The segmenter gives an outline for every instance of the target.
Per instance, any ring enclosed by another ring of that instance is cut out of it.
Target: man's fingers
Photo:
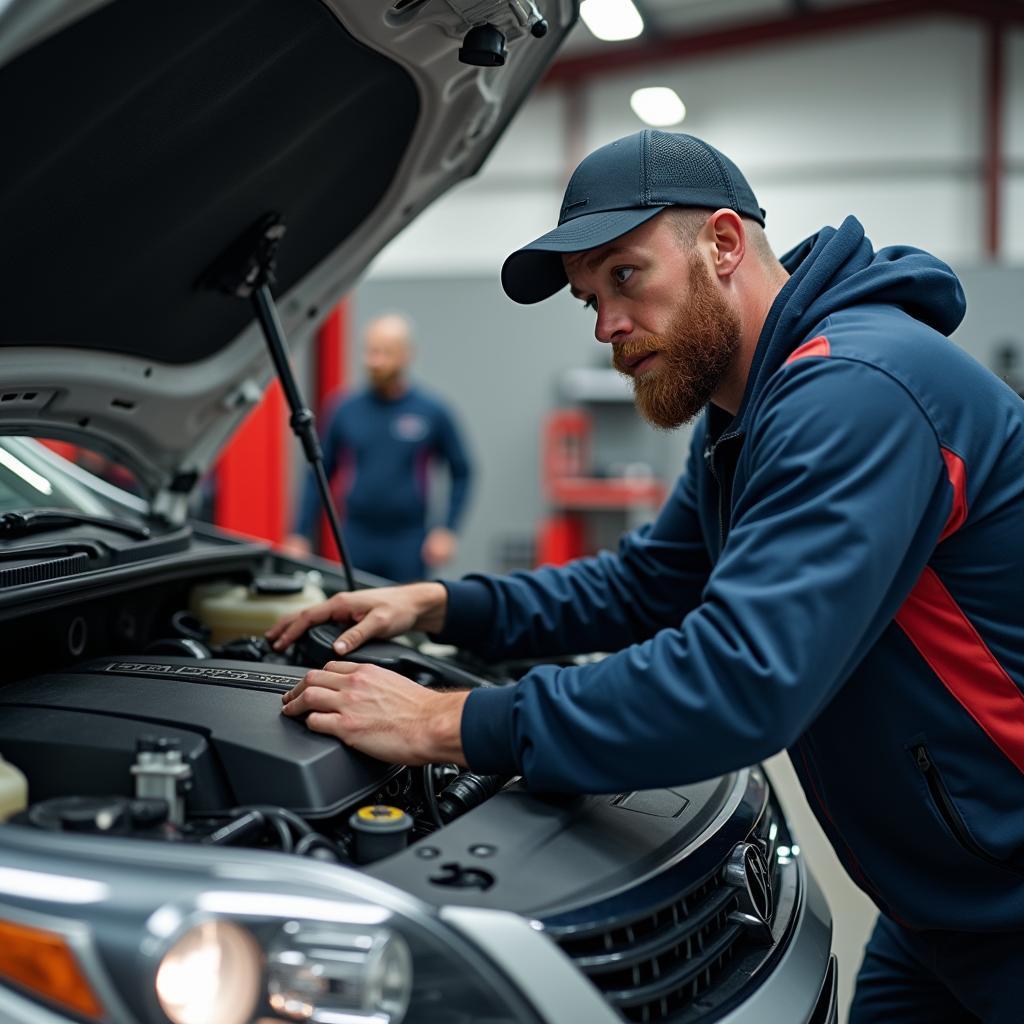
[[[291,719],[314,711],[323,712],[327,718],[340,711],[344,698],[335,690],[320,686],[309,686],[293,698],[280,710]]]
[[[329,713],[319,712],[314,712],[309,714],[306,720],[306,724],[307,728],[314,732],[338,736],[336,729],[337,721],[337,717]]]
[[[356,671],[361,667],[361,663],[356,662],[336,661],[332,661],[326,663],[324,667],[321,671],[324,673],[331,673],[337,675],[345,675],[350,674]]]
[[[296,716],[312,711],[335,712],[340,710],[343,699],[335,690],[313,685],[309,686],[290,701],[282,709],[283,713],[290,716]]]
[[[286,616],[272,627],[266,635],[275,650],[280,651],[285,649],[306,632],[311,626],[320,624],[334,618],[347,617],[344,604],[333,597],[327,601],[314,605],[293,616]]]
[[[373,638],[387,633],[390,622],[390,615],[381,608],[374,608],[365,615],[362,619],[340,634],[333,644],[334,649],[337,654],[346,654]]]
[[[341,688],[343,684],[342,677],[355,671],[360,667],[359,663],[349,662],[331,661],[326,664],[322,670],[311,670],[289,691],[282,695],[282,704],[288,704],[309,687],[318,686],[336,690]]]

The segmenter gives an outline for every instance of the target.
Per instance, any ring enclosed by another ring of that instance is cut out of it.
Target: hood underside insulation
[[[419,116],[418,90],[406,70],[355,41],[319,0],[182,0],[173,4],[120,1],[103,7],[0,69],[0,104],[4,112],[4,158],[0,165],[0,221],[5,227],[0,273],[4,312],[0,320],[0,344],[75,347],[120,352],[175,365],[202,360],[229,343],[252,318],[250,305],[197,289],[196,282],[208,265],[253,223],[270,210],[281,215],[288,229],[278,257],[276,291],[283,294],[345,240],[373,210],[395,175]]]

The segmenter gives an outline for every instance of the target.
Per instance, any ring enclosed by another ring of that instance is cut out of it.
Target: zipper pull
[[[925,745],[920,745],[913,748],[913,751],[918,768],[923,772],[929,772],[932,766]]]

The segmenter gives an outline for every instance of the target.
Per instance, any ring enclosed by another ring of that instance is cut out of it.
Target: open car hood
[[[531,87],[541,76],[577,15],[573,0],[336,0],[181,0],[171,5],[112,0],[10,0],[0,6],[0,104],[5,112],[0,188],[2,314],[0,318],[0,433],[63,438],[108,454],[133,469],[157,510],[175,520],[183,516],[188,493],[268,385],[272,367],[249,304],[200,287],[204,271],[257,221],[274,212],[288,228],[277,257],[275,295],[291,346],[301,344],[382,247],[437,196],[477,170]],[[469,28],[488,21],[505,33],[508,54],[504,67],[481,68],[460,63],[457,53]],[[538,14],[549,24],[546,34],[530,32]]]

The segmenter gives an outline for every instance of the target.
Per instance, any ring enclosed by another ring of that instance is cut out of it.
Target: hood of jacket
[[[795,349],[811,338],[816,328],[833,313],[858,305],[872,304],[897,306],[915,319],[948,336],[963,320],[967,303],[959,280],[948,265],[923,250],[908,246],[890,246],[875,252],[859,220],[849,215],[838,228],[825,227],[783,255],[779,260],[791,276],[772,305],[762,328],[741,406],[734,420],[711,407],[711,436],[743,433],[746,417],[768,380]]]

